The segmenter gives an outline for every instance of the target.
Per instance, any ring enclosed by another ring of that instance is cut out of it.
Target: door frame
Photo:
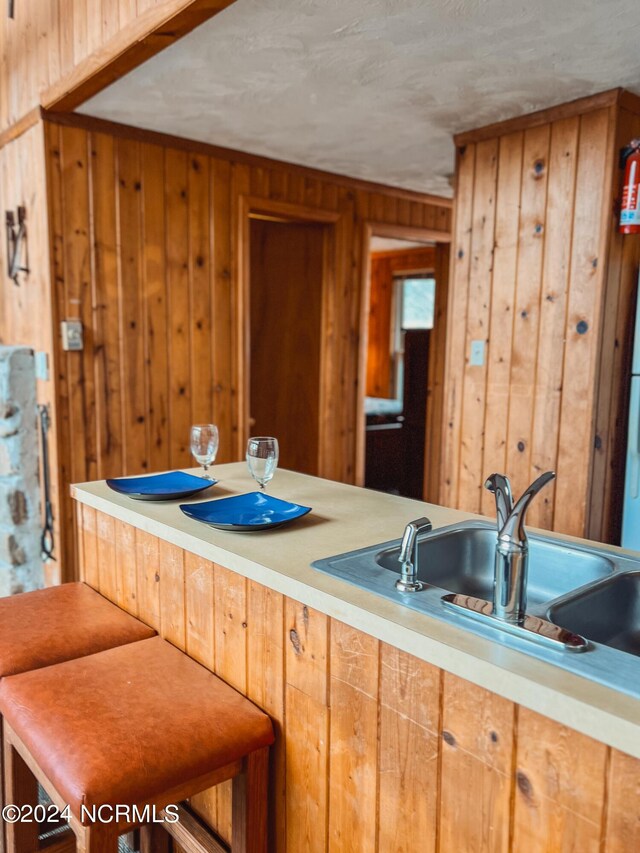
[[[368,318],[370,302],[371,268],[371,238],[375,236],[406,240],[434,243],[436,247],[436,316],[440,317],[437,334],[438,355],[442,360],[442,374],[444,374],[444,359],[446,351],[448,293],[449,289],[449,253],[452,236],[451,232],[411,226],[396,225],[367,219],[363,224],[362,243],[362,270],[360,320],[360,342],[358,356],[358,382],[355,477],[356,485],[364,486],[365,476],[366,438],[364,402],[366,395],[366,380],[368,341]],[[442,395],[434,395],[435,381],[432,371],[433,360],[430,356],[425,438],[425,461],[423,499],[436,504],[438,497],[438,487],[428,469],[429,456],[428,449],[437,443],[439,459],[441,454],[441,428],[444,415],[444,402]],[[436,396],[435,407],[440,411],[434,411],[433,400]]]
[[[247,440],[250,435],[250,391],[251,387],[250,364],[251,355],[250,272],[250,224],[252,218],[265,217],[289,223],[324,225],[323,265],[322,276],[322,311],[321,316],[322,340],[326,340],[326,330],[333,325],[332,307],[335,303],[334,294],[336,283],[337,249],[336,232],[341,216],[339,212],[242,194],[239,199],[238,224],[236,239],[237,277],[237,297],[236,330],[238,343],[236,373],[238,385],[237,419],[238,427],[238,441],[237,446],[239,457],[243,458]],[[318,475],[323,476],[325,461],[330,450],[327,446],[328,437],[323,413],[326,409],[325,400],[331,381],[329,370],[330,354],[323,345],[320,352],[320,370],[318,442]]]

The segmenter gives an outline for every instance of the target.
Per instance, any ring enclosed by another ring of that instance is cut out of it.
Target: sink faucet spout
[[[495,495],[496,503],[498,530],[495,557],[494,599],[492,613],[497,619],[507,622],[521,624],[524,620],[526,612],[526,592],[528,568],[528,544],[525,527],[525,519],[527,511],[533,499],[545,485],[555,478],[555,473],[550,471],[542,474],[529,486],[514,506],[508,478],[500,474],[493,474],[485,481],[485,487]]]

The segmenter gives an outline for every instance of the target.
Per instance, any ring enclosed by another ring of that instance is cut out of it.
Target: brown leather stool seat
[[[83,583],[71,583],[0,599],[0,678],[62,662],[154,636],[154,630],[125,612]]]
[[[5,748],[8,756],[13,748],[25,761],[56,803],[68,804],[78,823],[83,818],[82,807],[155,804],[160,807],[180,801],[225,779],[234,778],[234,849],[261,850],[265,837],[267,752],[274,738],[270,718],[224,682],[159,636],[53,666],[3,679],[0,683],[0,707],[5,719]],[[115,826],[92,826],[92,832],[110,833],[109,842],[99,848],[116,850],[117,835],[133,827],[131,820]],[[252,779],[257,780],[261,803],[251,802]],[[7,798],[16,789],[6,770]],[[19,850],[8,834],[8,853]],[[85,828],[75,825],[79,840]]]
[[[111,603],[84,583],[71,583],[26,593],[0,599],[0,678],[37,669],[99,652],[113,647],[146,639],[156,635],[154,630]],[[34,806],[37,801],[37,787],[34,783],[31,787],[31,796]],[[0,853],[4,847],[4,826],[0,826]],[[0,810],[3,804],[3,786],[0,778]],[[0,775],[2,775],[2,757],[0,749]],[[0,737],[2,730],[2,720],[0,716]]]

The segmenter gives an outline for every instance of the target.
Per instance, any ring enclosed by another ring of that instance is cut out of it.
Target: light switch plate
[[[485,358],[485,340],[471,340],[470,359],[470,366],[483,366]]]
[[[62,348],[65,351],[78,351],[83,349],[83,328],[81,320],[65,320],[61,322]]]

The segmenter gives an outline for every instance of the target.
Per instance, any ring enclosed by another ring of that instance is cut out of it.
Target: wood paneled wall
[[[275,723],[276,741],[271,754],[270,805],[270,850],[276,853],[425,853],[575,851],[582,853],[630,853],[640,848],[640,761],[435,667],[291,599],[90,508],[78,505],[83,578],[105,596],[158,630],[161,635],[214,672],[265,710]],[[230,827],[229,786],[227,782],[192,800],[201,815],[228,840]]]
[[[326,309],[331,320],[324,329],[322,418],[321,432],[326,450],[321,456],[321,475],[352,483],[356,474],[364,233],[370,222],[412,226],[449,236],[451,205],[400,191],[367,189],[360,183],[254,158],[226,159],[204,146],[86,120],[81,127],[49,122],[46,128],[55,300],[53,321],[78,316],[85,326],[85,351],[59,354],[60,475],[67,519],[71,518],[66,483],[189,465],[189,424],[214,418],[221,431],[220,462],[242,457],[246,430],[246,372],[243,330],[246,319],[246,221],[249,212],[268,204],[291,213],[310,211],[330,219],[333,228],[332,285]],[[68,547],[65,565],[72,567],[74,558]]]
[[[15,0],[13,20],[4,11],[0,18],[0,132],[15,125],[41,104],[48,108],[56,106],[69,110],[126,72],[229,4],[234,0]]]
[[[626,454],[630,374],[638,280],[640,268],[640,235],[621,235],[618,230],[618,221],[622,174],[615,154],[633,139],[640,137],[640,107],[635,99],[622,102],[616,116],[612,186],[614,200],[609,208],[606,223],[608,234],[608,258],[603,313],[602,341],[597,384],[598,389],[590,496],[586,532],[589,538],[616,543],[620,543]]]
[[[622,285],[619,259],[609,255],[613,200],[618,190],[616,128],[621,117],[618,91],[458,137],[456,208],[448,335],[443,481],[440,501],[446,505],[492,514],[494,498],[481,487],[491,471],[506,471],[519,493],[542,471],[555,468],[559,479],[532,504],[529,523],[575,535],[610,535],[601,518],[613,508],[592,510],[593,526],[587,518],[591,495],[604,494],[606,466],[611,480],[618,476],[624,438],[612,425],[619,418],[625,393],[623,355],[616,352],[624,331],[637,249],[637,236],[614,242],[625,259]],[[470,365],[469,354],[473,339],[487,342],[484,365]],[[595,421],[600,389],[603,433],[596,439]],[[594,453],[604,458],[594,465]],[[615,387],[613,398],[605,387]]]
[[[60,542],[60,515],[57,501],[58,485],[58,473],[56,459],[56,402],[54,385],[55,371],[51,317],[51,295],[46,176],[43,128],[41,122],[0,150],[0,209],[3,227],[5,211],[15,211],[22,204],[27,210],[27,238],[29,274],[20,273],[18,286],[7,275],[6,243],[4,231],[0,240],[0,343],[10,345],[24,345],[46,354],[49,362],[49,379],[37,381],[37,402],[48,405],[52,421],[52,432],[50,437],[51,469],[55,522],[55,539]],[[57,579],[59,566],[50,562],[46,568],[46,575],[51,582]]]
[[[370,264],[370,286],[367,349],[367,363],[366,392],[368,396],[386,398],[391,396],[391,366],[390,355],[394,276],[414,271],[424,271],[433,272],[435,265],[435,250],[432,246],[391,252],[372,252]]]

